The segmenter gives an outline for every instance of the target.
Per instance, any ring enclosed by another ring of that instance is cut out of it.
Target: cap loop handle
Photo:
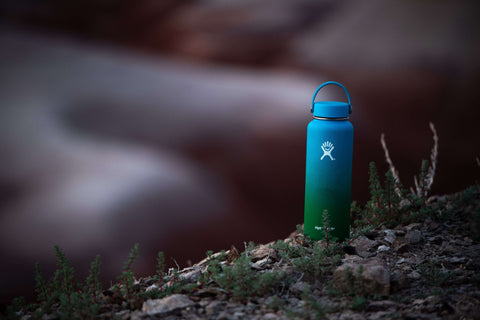
[[[320,85],[316,90],[313,96],[311,110],[312,114],[314,111],[314,104],[317,93],[324,87],[330,84],[333,84],[338,86],[342,88],[344,91],[346,95],[348,100],[349,111],[350,115],[352,113],[352,109],[350,97],[348,92],[345,87],[341,84],[337,82],[333,81],[329,81]]]

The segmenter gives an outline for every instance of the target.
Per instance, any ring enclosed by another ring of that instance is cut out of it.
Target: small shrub
[[[113,287],[114,292],[112,296],[112,300],[116,298],[123,299],[127,299],[127,300],[131,299],[133,291],[133,286],[135,281],[135,277],[133,269],[133,265],[139,254],[139,245],[140,244],[136,243],[129,253],[127,260],[124,265],[122,274],[118,277],[119,283]]]
[[[101,263],[98,255],[93,263],[92,261],[90,272],[84,285],[76,281],[74,274],[74,269],[70,264],[64,252],[57,246],[55,246],[55,252],[57,259],[58,268],[49,282],[45,281],[41,273],[40,266],[37,262],[35,265],[35,273],[36,289],[38,305],[33,305],[32,308],[37,308],[37,312],[33,316],[34,319],[41,318],[43,314],[52,313],[59,319],[85,319],[92,318],[98,313],[99,307],[96,296],[96,292],[101,291],[101,285],[98,279]]]
[[[420,265],[418,267],[424,283],[425,285],[439,288],[444,287],[447,285],[454,275],[454,272],[448,271],[442,271],[438,266],[436,260],[430,260],[430,261]]]
[[[268,292],[273,292],[280,282],[281,279],[285,278],[285,273],[277,271],[269,271],[259,272],[252,270],[250,258],[244,252],[231,265],[223,264],[210,265],[207,269],[209,273],[209,278],[221,288],[230,293],[235,300],[245,302],[249,297],[256,296],[262,296]]]

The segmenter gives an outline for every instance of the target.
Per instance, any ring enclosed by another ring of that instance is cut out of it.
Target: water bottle
[[[308,124],[307,131],[306,160],[305,196],[304,219],[304,234],[313,240],[325,239],[342,241],[350,235],[351,176],[352,172],[353,137],[353,126],[348,120],[352,111],[350,97],[345,87],[338,82],[328,81],[319,86],[313,95],[311,111],[314,119]],[[344,90],[349,103],[334,101],[323,101],[315,102],[316,95],[322,88],[330,84],[339,86]]]

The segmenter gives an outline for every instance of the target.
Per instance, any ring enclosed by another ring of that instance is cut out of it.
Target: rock
[[[262,316],[264,317],[261,319],[266,320],[275,320],[279,318],[278,315],[277,315],[273,313],[268,313]]]
[[[420,279],[421,277],[420,273],[419,273],[416,271],[412,271],[407,277],[414,280]]]
[[[245,318],[245,314],[244,312],[236,311],[235,313],[234,311],[233,317],[237,319],[243,319]]]
[[[404,228],[408,231],[406,232],[409,232],[413,230],[417,230],[421,228],[422,226],[422,224],[420,223],[412,223],[408,225]]]
[[[277,260],[277,255],[276,251],[267,244],[263,245],[261,245],[251,251],[250,255],[252,262],[257,262],[255,261],[261,260],[267,257],[269,257],[275,260]]]
[[[205,307],[205,311],[206,315],[211,316],[218,312],[221,307],[222,303],[220,301],[216,300],[213,301]]]
[[[383,300],[379,301],[373,301],[369,303],[367,307],[367,311],[374,311],[372,312],[379,311],[384,311],[390,308],[395,308],[397,305],[398,304],[393,301],[387,300]]]
[[[406,237],[409,243],[411,244],[415,244],[419,243],[422,239],[422,235],[421,231],[417,230],[412,230],[408,232]]]
[[[409,244],[407,243],[404,243],[400,244],[397,248],[397,252],[400,253],[404,253],[408,251],[409,249]]]
[[[290,286],[290,292],[294,295],[298,297],[299,295],[300,297],[304,290],[309,288],[309,284],[302,281],[297,281],[297,282]]]
[[[122,311],[115,313],[115,318],[118,319],[126,320],[131,318],[130,314],[130,310],[122,310]]]
[[[137,311],[133,311],[130,316],[130,320],[141,320],[143,315],[143,313],[139,310],[135,310]]]
[[[449,263],[457,264],[460,263],[464,263],[466,260],[466,258],[464,257],[453,257],[448,260]]]
[[[357,263],[361,263],[365,261],[366,260],[362,258],[357,255],[355,255],[345,254],[345,256],[342,260],[342,263],[351,263],[355,264]]]
[[[265,268],[271,261],[272,260],[268,257],[266,257],[262,259],[255,262],[256,263],[251,264],[252,268],[256,269],[257,270],[261,270],[265,269]]]
[[[393,230],[386,230],[384,231],[385,235],[384,240],[391,244],[393,244],[396,238],[395,231]]]
[[[364,320],[365,318],[360,314],[353,312],[349,310],[347,310],[343,312],[342,313],[338,318],[338,320]]]
[[[227,259],[227,263],[229,264],[233,262],[235,260],[240,257],[240,254],[235,246],[232,245],[230,250],[226,252]]]
[[[377,252],[382,252],[389,251],[390,249],[390,247],[383,245],[382,245],[378,247]]]
[[[197,280],[197,279],[201,274],[202,272],[200,267],[195,267],[197,266],[194,267],[186,268],[181,271],[179,275],[180,279],[187,281],[187,282],[192,281],[192,282]]]
[[[219,320],[233,320],[234,318],[233,316],[228,313],[229,312],[225,310],[220,313],[216,319]]]
[[[364,258],[375,256],[375,251],[374,247],[377,245],[377,241],[371,240],[364,236],[360,237],[354,241],[352,245],[356,248],[356,251],[358,255]]]
[[[150,299],[144,302],[142,307],[142,311],[150,315],[166,314],[175,310],[193,306],[194,302],[189,299],[186,295],[178,294],[173,294],[173,295],[160,299]]]
[[[390,281],[391,285],[391,291],[394,292],[400,291],[402,289],[406,287],[407,283],[406,277],[405,277],[404,273],[399,270],[395,270],[391,275]]]
[[[390,274],[386,268],[382,265],[364,264],[360,265],[356,264],[343,264],[334,271],[333,278],[333,283],[336,288],[344,292],[350,292],[354,286],[354,281],[358,281],[363,290],[362,294],[374,294],[389,295],[390,291]],[[363,268],[362,274],[359,274],[359,269],[361,265]]]

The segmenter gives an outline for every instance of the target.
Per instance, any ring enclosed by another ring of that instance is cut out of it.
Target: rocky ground
[[[164,274],[135,280],[129,291],[125,284],[114,286],[95,298],[99,302],[98,319],[345,319],[480,319],[480,244],[478,234],[478,226],[480,211],[480,188],[476,185],[456,195],[429,198],[427,214],[389,228],[384,225],[362,231],[350,240],[340,244],[323,241],[314,242],[307,240],[299,229],[284,240],[261,245],[247,244],[240,250],[232,246],[230,250],[208,255],[203,261],[183,270],[171,270]],[[54,319],[62,314],[54,303],[48,316],[43,315],[43,319]],[[35,309],[30,307],[31,312],[19,311],[15,314],[23,319],[31,319]]]

